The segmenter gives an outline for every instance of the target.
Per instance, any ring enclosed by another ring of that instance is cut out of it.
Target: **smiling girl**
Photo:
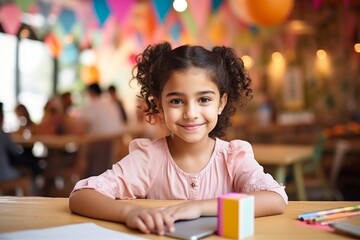
[[[130,153],[101,175],[87,178],[79,181],[71,194],[69,205],[72,212],[90,217],[125,223],[129,227],[137,229],[145,233],[155,232],[163,236],[166,227],[173,232],[175,220],[197,218],[201,216],[217,216],[217,197],[225,193],[236,192],[249,194],[255,196],[255,216],[263,216],[283,213],[288,199],[283,187],[276,182],[271,175],[267,174],[255,159],[251,145],[247,141],[238,140],[226,141],[221,139],[230,125],[230,117],[234,114],[237,107],[243,105],[252,97],[251,80],[244,68],[244,64],[231,48],[218,47],[208,50],[200,46],[184,45],[173,49],[169,43],[165,42],[149,46],[137,58],[137,64],[134,70],[134,77],[141,87],[140,95],[147,104],[146,113],[149,122],[153,124],[160,121],[165,122],[170,134],[153,141],[146,139],[135,139],[129,144]],[[180,199],[189,201],[174,206],[155,208],[140,207],[120,200],[137,198],[148,199]]]

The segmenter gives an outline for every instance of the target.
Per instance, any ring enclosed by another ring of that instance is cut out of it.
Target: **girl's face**
[[[197,142],[205,138],[208,138],[208,134],[213,130],[217,123],[218,118],[225,106],[227,101],[227,95],[225,94],[221,97],[217,86],[210,79],[206,71],[199,68],[191,68],[184,71],[173,72],[168,81],[165,85],[161,95],[160,109],[162,110],[165,122],[167,126],[172,133],[186,142],[191,143]]]

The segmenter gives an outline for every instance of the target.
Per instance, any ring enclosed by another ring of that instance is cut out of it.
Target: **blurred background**
[[[51,98],[67,92],[71,93],[73,116],[81,115],[80,109],[86,104],[86,87],[92,83],[98,83],[105,91],[111,84],[117,88],[116,96],[122,101],[129,122],[139,121],[137,93],[139,89],[135,82],[129,83],[135,58],[147,45],[169,40],[174,47],[184,44],[196,44],[211,48],[217,45],[231,46],[242,59],[253,80],[252,86],[254,95],[253,100],[233,118],[233,125],[227,134],[226,139],[240,138],[255,143],[301,144],[322,145],[316,163],[328,180],[334,169],[334,160],[341,158],[341,163],[333,179],[343,198],[349,200],[360,199],[360,163],[360,1],[354,0],[142,0],[0,0],[0,100],[4,105],[4,131],[10,133],[16,132],[22,127],[15,110],[20,103],[26,107],[33,122],[38,125],[45,116],[45,106]],[[149,136],[149,131],[144,134],[138,132],[129,137]],[[287,176],[290,183],[293,176]]]

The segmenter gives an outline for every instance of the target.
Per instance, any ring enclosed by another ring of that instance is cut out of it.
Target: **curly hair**
[[[210,137],[222,137],[226,134],[226,129],[231,126],[230,117],[235,114],[237,107],[245,105],[252,97],[251,81],[250,77],[245,69],[243,61],[238,57],[233,49],[223,46],[219,46],[215,47],[210,51],[201,46],[183,45],[173,49],[168,42],[165,42],[153,45],[150,45],[140,54],[136,58],[136,64],[132,72],[133,78],[137,80],[140,87],[140,98],[144,99],[148,108],[144,109],[147,116],[147,121],[153,124],[160,120],[160,111],[155,103],[154,98],[160,99],[162,90],[168,80],[175,71],[182,71],[194,67],[206,70],[210,78],[217,86],[222,97],[225,92],[228,96],[227,103],[221,115],[219,115],[218,121],[215,127],[209,134]]]

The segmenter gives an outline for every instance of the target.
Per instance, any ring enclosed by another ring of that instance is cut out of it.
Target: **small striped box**
[[[217,234],[223,237],[237,239],[242,239],[254,235],[254,196],[244,194],[236,193],[230,193],[220,196],[218,199],[218,225]]]

